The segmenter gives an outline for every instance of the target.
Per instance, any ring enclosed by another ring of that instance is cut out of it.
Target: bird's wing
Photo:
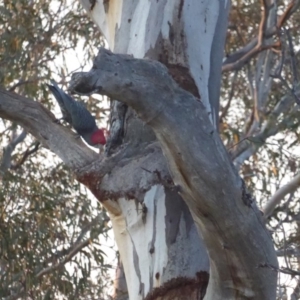
[[[69,102],[71,104],[69,108],[66,103],[66,106],[70,112],[72,117],[72,124],[75,130],[81,135],[83,135],[87,133],[92,133],[97,127],[94,117],[91,114],[85,107],[83,104],[72,99],[74,101],[73,103]]]
[[[48,85],[58,102],[62,111],[64,118],[68,123],[72,125],[75,130],[81,135],[88,133],[92,133],[97,128],[96,123],[94,118],[91,114],[85,107],[82,103],[75,101],[72,97],[67,94],[61,89],[58,86],[55,81],[51,81],[52,85]]]

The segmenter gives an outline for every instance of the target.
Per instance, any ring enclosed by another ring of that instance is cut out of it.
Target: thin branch
[[[294,290],[290,297],[290,300],[296,300],[300,298],[300,282],[298,279],[298,282],[296,286],[295,288],[294,286]]]
[[[278,18],[277,23],[277,27],[280,28],[282,27],[291,16],[299,7],[300,1],[298,0],[292,0],[288,5],[284,13]]]
[[[80,243],[69,253],[68,254],[64,259],[57,263],[42,270],[37,274],[34,277],[37,279],[56,270],[60,268],[68,262],[80,251],[91,243],[92,242],[88,239]],[[27,293],[26,292],[26,291],[23,287],[18,293],[10,296],[4,299],[5,300],[14,300],[18,299]]]
[[[294,98],[297,104],[300,106],[300,99],[297,94],[296,91],[298,86],[298,82],[297,65],[296,58],[292,41],[289,31],[290,30],[285,30],[285,32],[287,36],[288,43],[290,55],[291,68],[292,76],[292,87],[290,87],[288,83],[283,77],[281,73],[282,73],[283,66],[285,61],[285,57],[284,52],[285,54],[285,49],[283,48],[282,50],[281,61],[278,68],[276,69],[274,73],[269,75],[273,78],[276,78],[280,80],[287,90]]]
[[[300,173],[298,173],[290,182],[278,189],[275,193],[269,200],[263,209],[264,214],[264,218],[266,219],[271,215],[275,208],[284,198],[287,194],[293,193],[297,190],[300,185]]]
[[[229,94],[228,100],[226,104],[222,109],[221,111],[222,111],[221,115],[219,119],[220,123],[221,123],[225,116],[226,116],[231,104],[231,102],[233,98],[236,85],[237,76],[238,72],[236,71],[233,76],[232,80],[231,87]]]
[[[258,37],[258,45],[263,45],[265,33],[266,31],[267,22],[269,13],[269,8],[268,4],[266,0],[261,0],[261,5],[262,3],[263,8],[261,16],[261,21],[259,26]]]
[[[281,231],[283,235],[283,243],[284,241],[283,248],[285,249],[287,248],[287,244],[285,230],[283,225],[281,224],[282,231],[281,229]],[[286,263],[287,268],[290,268],[290,266],[289,262],[287,258],[287,255],[284,255],[285,265]]]
[[[106,220],[106,218],[103,218],[103,214],[101,213],[93,219],[88,225],[83,228],[77,239],[75,243],[69,247],[69,249],[60,252],[60,255],[62,255],[65,257],[56,263],[37,272],[32,278],[33,280],[40,278],[45,275],[51,273],[56,270],[62,267],[74,257],[79,252],[90,244],[92,244],[91,238],[83,241],[82,240],[86,233],[91,230],[91,228],[97,224],[99,226],[103,226],[103,224]],[[26,290],[23,288],[16,294],[9,296],[3,300],[14,300],[26,294]],[[42,263],[44,265],[49,263],[49,261],[53,259],[53,256]],[[58,258],[56,254],[56,259]]]
[[[10,168],[14,170],[15,170],[22,166],[28,157],[33,154],[39,149],[40,143],[41,142],[35,142],[34,145],[35,146],[31,149],[28,148],[24,153],[20,161],[15,164]]]
[[[300,257],[300,249],[298,248],[290,248],[286,249],[280,249],[276,251],[278,257],[287,256],[292,257],[290,256]]]
[[[10,143],[3,149],[3,156],[0,168],[0,173],[2,177],[6,171],[11,167],[11,158],[12,154],[15,149],[15,148],[19,143],[23,142],[26,137],[27,133],[24,129],[21,134],[20,134],[16,137],[12,139]]]
[[[79,243],[87,233],[88,232],[90,231],[92,227],[98,224],[98,226],[103,226],[103,223],[106,221],[108,221],[105,214],[100,213],[99,215],[92,219],[92,221],[87,224],[84,228],[82,228],[81,232],[76,240],[75,244]]]
[[[22,85],[33,83],[37,82],[37,81],[46,79],[48,77],[38,77],[38,78],[27,80],[20,79],[17,83],[10,87],[8,90],[12,92],[18,87]]]
[[[247,136],[241,139],[241,140],[227,148],[228,151],[240,144],[244,141],[249,139]]]
[[[289,30],[285,30],[287,37],[290,52],[291,66],[292,73],[293,79],[293,89],[298,83],[298,78],[297,67],[297,63],[294,48],[291,36]]]
[[[296,90],[297,89],[293,87],[291,88],[288,83],[282,76],[281,74],[277,75],[278,76],[270,74],[271,77],[279,79],[285,87],[288,92],[294,97],[296,103],[300,106],[300,99],[297,94]]]
[[[262,268],[269,268],[273,270],[274,271],[286,274],[293,276],[298,276],[300,275],[300,271],[293,270],[289,268],[279,268],[275,266],[273,266],[269,264],[265,263],[266,264],[260,264],[259,267]]]
[[[86,239],[88,240],[83,241],[75,246],[76,247],[72,247],[73,249],[66,255],[64,259],[63,259],[59,262],[40,271],[35,277],[38,278],[50,273],[58,269],[64,265],[68,262],[79,252],[84,248],[90,244],[91,244],[91,240],[90,239]]]

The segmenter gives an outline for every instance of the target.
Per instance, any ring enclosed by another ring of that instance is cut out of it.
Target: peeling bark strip
[[[73,91],[83,94],[97,92],[119,100],[125,103],[135,110],[139,117],[153,129],[165,155],[175,184],[181,187],[181,195],[186,202],[193,216],[195,222],[206,244],[210,259],[210,279],[205,299],[275,299],[277,274],[270,269],[257,268],[263,263],[277,266],[277,260],[271,239],[264,225],[260,214],[254,203],[248,207],[243,203],[243,186],[240,178],[235,170],[221,141],[210,122],[203,104],[196,99],[193,95],[179,87],[169,75],[166,67],[155,61],[134,59],[127,55],[116,55],[105,49],[101,49],[94,63],[93,69],[87,73],[76,73],[73,77],[71,87]]]

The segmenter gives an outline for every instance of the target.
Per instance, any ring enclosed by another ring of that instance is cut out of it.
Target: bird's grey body
[[[98,129],[94,118],[91,114],[85,107],[82,103],[76,101],[70,96],[60,89],[55,81],[51,81],[52,85],[47,85],[55,97],[59,105],[62,112],[63,118],[66,122],[68,122],[87,143],[93,146],[96,144],[105,144],[106,141],[103,130]]]

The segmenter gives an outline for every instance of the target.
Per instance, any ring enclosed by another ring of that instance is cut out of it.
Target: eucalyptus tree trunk
[[[209,266],[207,254],[202,241],[199,237],[191,215],[183,200],[173,188],[165,160],[160,150],[148,153],[147,147],[155,142],[155,136],[149,126],[136,117],[133,111],[118,101],[112,101],[111,138],[108,144],[109,149],[117,150],[119,145],[125,143],[129,147],[138,149],[125,173],[116,172],[114,177],[110,177],[107,184],[111,199],[117,203],[120,209],[120,214],[116,214],[108,208],[112,222],[117,243],[125,271],[130,299],[142,299],[155,288],[164,287],[168,282],[168,289],[163,288],[166,295],[172,290],[172,299],[186,298],[187,293],[193,299],[203,298],[207,286]],[[135,57],[156,59],[165,64],[179,84],[200,99],[200,89],[205,95],[204,99],[210,99],[207,95],[211,93],[214,98],[214,105],[206,103],[209,114],[216,124],[218,105],[218,89],[209,89],[209,70],[216,65],[219,69],[223,51],[219,51],[215,60],[210,61],[210,54],[205,52],[199,56],[193,49],[199,49],[202,42],[212,43],[214,27],[206,32],[204,18],[215,14],[208,4],[195,10],[192,3],[183,4],[178,1],[132,1],[103,3],[99,0],[93,8],[87,0],[83,4],[99,26],[113,52],[131,54]],[[220,36],[216,36],[220,45],[215,41],[214,43],[221,48],[224,41],[224,29]],[[219,87],[220,72],[216,72],[217,76],[216,80]],[[226,22],[226,10],[222,19]],[[105,190],[105,184],[103,180],[101,188]],[[192,26],[193,32],[186,29]],[[206,58],[200,63],[201,56]],[[113,190],[109,189],[113,184]],[[139,158],[138,163],[135,158]]]
[[[110,174],[103,177],[100,185],[102,202],[110,214],[117,243],[124,269],[130,299],[202,299],[206,291],[210,269],[212,273],[206,299],[271,299],[275,297],[276,276],[269,270],[259,269],[272,275],[268,278],[269,289],[261,282],[255,287],[248,274],[239,269],[238,263],[230,260],[225,252],[232,251],[225,241],[213,245],[209,252],[211,265],[209,269],[208,256],[198,229],[203,236],[216,234],[217,219],[211,222],[215,224],[210,228],[201,218],[209,218],[204,214],[196,221],[200,214],[192,210],[188,201],[189,211],[181,196],[181,178],[176,182],[174,174],[170,176],[165,157],[169,155],[157,143],[152,124],[155,118],[164,112],[163,105],[155,114],[145,118],[140,115],[140,111],[135,111],[119,98],[109,91],[107,94],[113,97],[112,108],[110,138],[107,145],[107,156],[113,156],[122,150],[128,162],[114,168]],[[167,67],[169,73],[179,86],[193,95],[197,101],[201,101],[206,111],[207,123],[211,123],[214,128],[211,133],[217,132],[221,70],[230,1],[181,1],[177,0],[167,1],[97,1],[92,3],[87,0],[81,0],[83,6],[99,27],[113,52],[131,55],[135,58],[145,58],[159,61]],[[262,225],[263,240],[269,240],[266,247],[270,253],[270,260],[275,267],[276,260],[270,239]],[[226,271],[219,272],[215,257],[219,251],[223,252],[220,258],[227,267]],[[235,173],[232,184],[245,194],[245,188]],[[218,202],[226,201],[225,191],[220,187]],[[175,145],[181,141],[174,131],[172,141]],[[208,174],[209,170],[201,169],[203,174],[217,178],[216,174]],[[192,132],[185,132],[192,141],[195,137]],[[116,298],[124,297],[124,293],[116,293]],[[264,259],[261,263],[267,269],[268,264]],[[96,58],[94,69],[100,68]],[[223,169],[224,175],[234,171]],[[217,173],[222,170],[211,168]],[[193,128],[196,134],[199,129]]]
[[[110,215],[126,279],[129,300],[146,299],[201,299],[210,300],[243,299],[276,299],[277,261],[271,238],[265,227],[262,217],[231,161],[217,131],[221,67],[229,6],[229,1],[166,0],[114,1],[100,0],[96,1],[82,0],[83,5],[99,26],[113,52],[101,48],[90,72],[73,74],[71,90],[80,93],[100,93],[113,98],[110,135],[105,154],[97,155],[71,134],[69,130],[54,122],[54,116],[40,104],[0,88],[0,117],[14,121],[31,133],[46,147],[58,155],[74,172],[78,180],[87,186],[107,209]],[[116,299],[127,299],[124,280],[117,280]]]

